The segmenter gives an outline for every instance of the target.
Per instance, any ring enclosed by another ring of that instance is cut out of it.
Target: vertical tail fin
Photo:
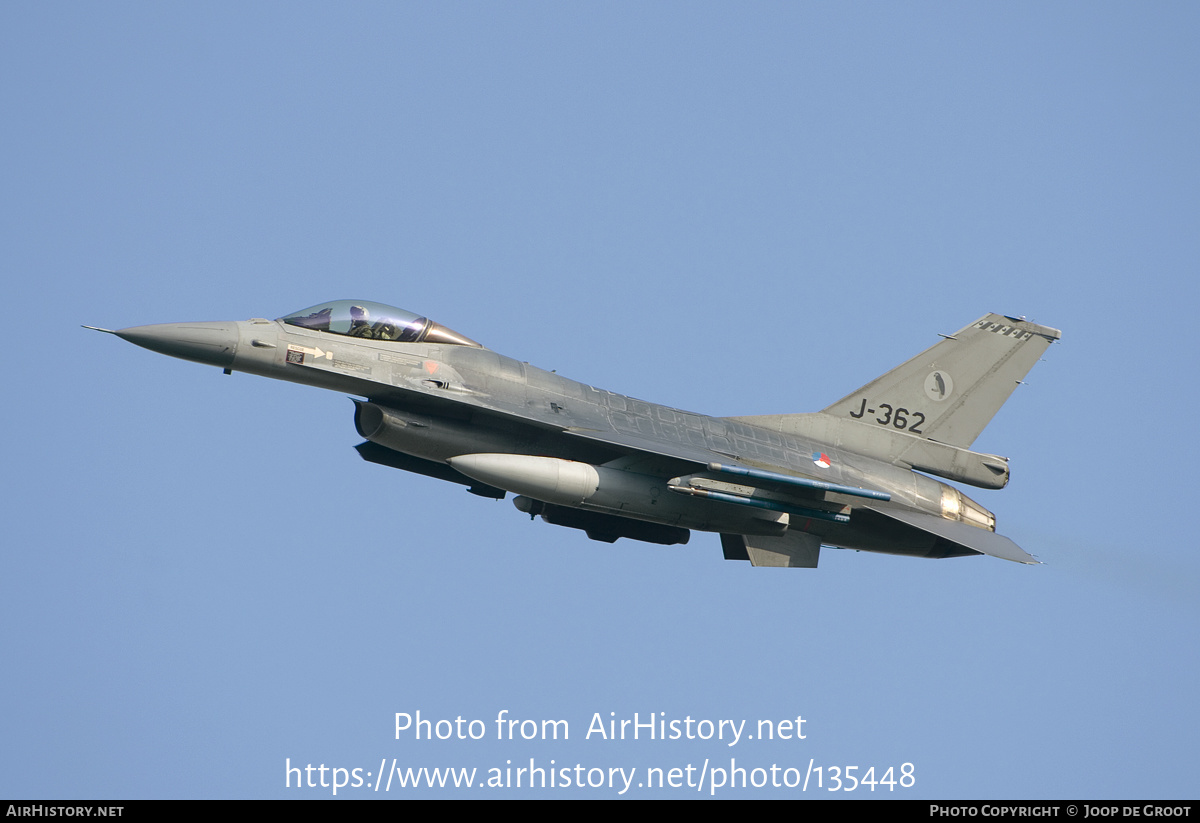
[[[824,409],[823,413],[842,418],[847,417],[964,448],[969,447],[1048,347],[1062,335],[1058,330],[1010,317],[988,314],[884,375]]]

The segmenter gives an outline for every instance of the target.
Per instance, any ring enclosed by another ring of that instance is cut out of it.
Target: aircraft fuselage
[[[797,424],[760,418],[766,425],[709,416],[632,398],[581,383],[497,353],[422,318],[409,323],[437,342],[377,339],[330,332],[327,308],[312,328],[281,320],[166,324],[125,329],[115,333],[145,348],[241,372],[343,392],[356,397],[355,425],[367,442],[358,448],[366,460],[461,483],[475,493],[498,498],[513,491],[519,509],[606,541],[626,536],[661,543],[687,542],[687,530],[720,532],[728,556],[747,559],[738,540],[753,548],[786,538],[791,553],[811,551],[811,562],[797,561],[789,565],[815,565],[818,545],[936,557],[998,552],[976,546],[974,529],[995,532],[992,514],[955,488],[898,464],[796,432]],[[869,402],[865,398],[843,418],[861,419]],[[888,431],[887,437],[908,442],[914,435]],[[943,390],[946,380],[938,373],[936,389]]]

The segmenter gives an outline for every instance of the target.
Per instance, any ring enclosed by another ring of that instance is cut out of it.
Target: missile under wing
[[[693,530],[719,533],[724,556],[762,566],[816,567],[822,546],[937,558],[984,554],[1025,563],[1037,561],[996,531],[993,513],[936,476],[991,490],[1004,487],[1010,478],[1007,458],[971,451],[969,447],[1059,332],[1018,318],[988,314],[818,413],[717,418],[651,403],[586,385],[508,358],[439,323],[394,305],[339,299],[271,320],[159,324],[110,332],[147,349],[219,367],[343,392],[356,397],[354,423],[364,442],[355,448],[370,462],[461,484],[476,495],[502,499],[512,492],[517,510],[609,543],[623,537],[666,545],[687,543]]]

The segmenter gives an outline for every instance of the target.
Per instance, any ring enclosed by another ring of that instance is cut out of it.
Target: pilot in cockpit
[[[370,323],[370,316],[367,309],[358,305],[350,306],[351,325],[346,335],[353,337],[366,338],[373,338],[374,336]]]

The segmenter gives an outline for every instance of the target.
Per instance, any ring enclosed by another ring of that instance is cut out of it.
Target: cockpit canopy
[[[280,320],[286,324],[349,337],[405,343],[438,343],[482,348],[481,344],[437,323],[408,311],[384,304],[367,301],[339,300],[320,304],[285,316]]]

